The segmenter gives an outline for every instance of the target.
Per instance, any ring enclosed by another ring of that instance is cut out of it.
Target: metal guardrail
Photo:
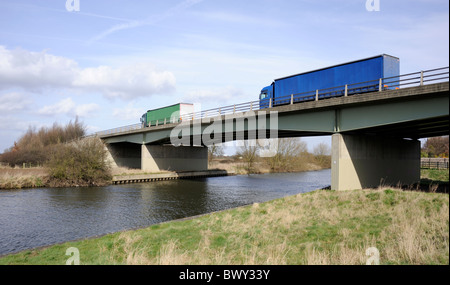
[[[197,119],[211,118],[223,115],[233,114],[264,109],[284,105],[300,103],[310,101],[315,101],[344,96],[353,96],[370,92],[377,92],[425,85],[429,84],[449,81],[449,67],[443,67],[429,70],[406,74],[369,81],[339,86],[330,88],[314,90],[309,91],[276,98],[271,98],[266,101],[259,100],[236,104],[192,113],[181,116],[180,121],[189,121]],[[140,124],[131,125],[102,131],[95,133],[95,135],[107,135],[141,129],[144,127]],[[161,125],[173,122],[161,119],[154,125]],[[164,121],[164,123],[159,124],[159,121]]]
[[[105,130],[104,131],[96,132],[95,135],[99,136],[115,134],[116,133],[126,132],[128,131],[137,130],[142,128],[142,124],[138,123],[140,124],[135,124],[127,126]]]

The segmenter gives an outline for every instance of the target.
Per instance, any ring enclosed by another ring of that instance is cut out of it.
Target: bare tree
[[[314,148],[313,152],[315,156],[315,158],[317,162],[320,166],[325,167],[331,166],[331,159],[330,154],[331,156],[331,150],[330,146],[324,143],[321,143],[314,147]]]
[[[245,165],[244,167],[248,174],[253,173],[254,171],[254,164],[256,161],[258,157],[258,151],[259,147],[255,140],[245,140],[247,141],[243,141],[243,143],[239,148],[237,153],[242,159]]]
[[[213,159],[220,156],[223,156],[224,152],[224,146],[221,144],[212,144],[212,145],[208,147],[208,163],[211,164]]]
[[[307,147],[306,143],[299,138],[282,138],[278,140],[275,155],[266,159],[272,172],[277,171],[289,171],[295,168],[296,160],[301,154],[307,152]]]

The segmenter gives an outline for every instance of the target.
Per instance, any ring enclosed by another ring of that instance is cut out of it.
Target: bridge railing
[[[99,136],[115,134],[116,133],[126,132],[128,131],[137,130],[142,128],[142,126],[139,122],[139,124],[135,124],[121,127],[110,129],[94,133]]]
[[[439,68],[412,73],[391,77],[382,78],[375,80],[344,85],[330,88],[314,90],[280,97],[253,101],[225,106],[182,115],[180,119],[184,122],[198,119],[213,118],[218,116],[259,110],[284,105],[300,103],[310,101],[315,101],[344,96],[353,96],[370,92],[399,89],[449,81],[449,67]],[[129,131],[143,128],[142,124],[136,124],[107,130],[96,133],[96,135],[107,135]],[[158,125],[173,123],[169,120],[164,120],[164,123]]]
[[[383,82],[391,87],[402,88],[420,86],[428,84],[435,83],[444,82],[449,80],[449,67],[443,67],[445,68],[440,68],[423,71],[412,73],[402,75],[393,77],[385,78],[384,77]]]

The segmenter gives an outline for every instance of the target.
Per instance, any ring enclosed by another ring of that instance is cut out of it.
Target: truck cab
[[[259,98],[260,102],[260,109],[269,108],[270,106],[270,99],[273,98],[273,83],[272,85],[264,87],[261,91]]]
[[[144,113],[141,117],[140,121],[142,126],[142,128],[146,128],[148,126],[147,121],[147,113]]]

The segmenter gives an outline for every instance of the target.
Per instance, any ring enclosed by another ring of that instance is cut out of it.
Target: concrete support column
[[[175,171],[200,171],[208,169],[208,147],[179,146],[181,147],[154,145],[142,145],[141,164],[141,169],[146,171],[155,172],[164,170]]]
[[[373,188],[383,185],[409,185],[420,181],[420,142],[417,140],[408,140],[378,137],[337,134],[332,135],[332,179],[331,190],[347,190],[369,188]]]

